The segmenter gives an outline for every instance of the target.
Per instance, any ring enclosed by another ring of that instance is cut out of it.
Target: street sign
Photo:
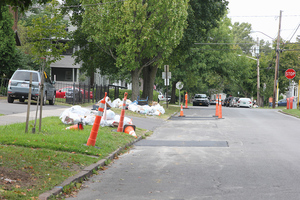
[[[176,88],[180,90],[183,88],[184,84],[181,82],[177,82],[176,84]]]
[[[169,84],[169,79],[164,79],[164,83],[167,87]]]
[[[286,78],[291,79],[293,79],[296,75],[296,71],[293,69],[287,69],[285,72],[285,74]]]
[[[166,72],[162,72],[162,79],[166,79],[166,74],[168,76],[168,79],[171,79],[171,72],[167,72],[167,74]]]
[[[164,70],[165,72],[169,72],[169,65],[164,65]]]

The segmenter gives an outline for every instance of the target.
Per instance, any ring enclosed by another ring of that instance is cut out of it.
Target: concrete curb
[[[54,187],[52,190],[46,192],[39,195],[39,200],[46,200],[53,196],[60,194],[63,190],[64,187],[73,184],[71,183],[81,182],[92,176],[94,170],[97,170],[102,167],[105,166],[105,162],[109,160],[113,160],[118,154],[126,148],[133,145],[135,143],[139,141],[144,137],[142,135],[135,140],[134,141],[127,144],[123,147],[121,147],[119,148],[104,159],[99,160],[98,162],[91,165],[83,169],[82,171],[75,175],[67,179],[59,185]]]

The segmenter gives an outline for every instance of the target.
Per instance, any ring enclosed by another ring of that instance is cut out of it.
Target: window
[[[22,71],[16,71],[16,72],[13,77],[12,80],[19,80],[30,81],[30,72]],[[39,82],[38,78],[38,74],[34,72],[32,72],[32,81],[35,82]]]

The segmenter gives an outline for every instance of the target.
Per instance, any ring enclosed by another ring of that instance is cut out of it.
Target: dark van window
[[[17,80],[30,81],[30,72],[18,71],[17,70],[12,79],[13,80]],[[38,74],[36,73],[32,73],[32,81],[34,82],[38,82]]]

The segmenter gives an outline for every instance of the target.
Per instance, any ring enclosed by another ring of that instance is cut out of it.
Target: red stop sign
[[[285,72],[285,76],[289,79],[293,79],[296,75],[296,71],[293,69],[287,69]]]

